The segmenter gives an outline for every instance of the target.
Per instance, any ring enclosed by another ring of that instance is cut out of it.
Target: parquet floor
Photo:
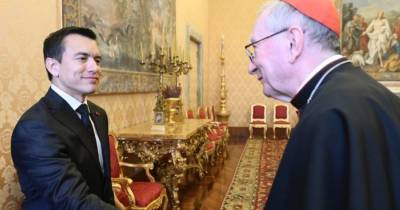
[[[245,139],[238,139],[240,138],[232,139],[232,137],[228,146],[230,154],[229,158],[225,162],[219,169],[219,173],[216,173],[214,181],[212,185],[208,184],[207,179],[201,183],[191,184],[185,187],[180,194],[181,200],[181,210],[219,210],[224,198],[226,192],[227,192],[235,171],[237,165],[239,161],[240,157],[245,145]]]

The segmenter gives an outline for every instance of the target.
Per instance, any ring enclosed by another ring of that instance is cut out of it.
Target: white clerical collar
[[[54,91],[61,97],[71,106],[73,110],[75,110],[83,103],[81,102],[65,92],[56,86],[57,85],[51,84],[50,88]],[[87,104],[87,99],[85,96],[83,104]]]
[[[319,65],[315,67],[313,71],[310,72],[310,73],[302,83],[299,87],[296,93],[297,95],[301,89],[314,77],[317,73],[329,64],[344,57],[345,56],[339,55],[341,54],[337,54],[330,57],[329,57],[320,63]]]

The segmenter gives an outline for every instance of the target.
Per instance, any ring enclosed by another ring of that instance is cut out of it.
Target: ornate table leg
[[[160,163],[161,167],[158,168],[157,173],[160,178],[160,181],[166,186],[168,195],[170,199],[173,210],[180,210],[179,190],[179,186],[181,183],[185,173],[187,164],[186,163],[186,158],[183,158],[178,150],[171,151],[171,158],[165,163]]]

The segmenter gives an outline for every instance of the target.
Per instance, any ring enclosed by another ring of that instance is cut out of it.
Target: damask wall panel
[[[57,8],[56,1],[43,1],[27,0],[22,3],[19,1],[1,1],[0,6],[0,19],[2,27],[0,31],[0,135],[0,205],[1,209],[19,209],[19,202],[22,196],[17,180],[10,154],[10,142],[12,131],[18,118],[29,107],[44,94],[48,87],[49,83],[47,79],[43,63],[41,48],[43,39],[49,32],[56,29],[57,15]]]

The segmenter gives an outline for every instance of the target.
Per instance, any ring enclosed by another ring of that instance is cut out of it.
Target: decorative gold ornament
[[[218,121],[228,124],[229,120],[230,113],[227,109],[226,101],[227,97],[227,91],[225,81],[225,76],[224,63],[225,59],[224,54],[223,48],[224,50],[224,37],[222,34],[221,39],[221,47],[220,58],[222,71],[221,76],[221,80],[220,99],[220,111],[217,113]]]
[[[176,84],[175,88],[180,88],[178,85],[178,77],[182,74],[187,74],[192,68],[190,64],[190,58],[188,55],[188,60],[185,60],[184,52],[180,57],[176,52],[176,46],[173,51],[171,47],[163,48],[164,44],[163,42],[160,48],[156,48],[155,43],[149,55],[148,56],[144,56],[142,44],[140,44],[140,52],[141,56],[140,60],[140,64],[145,66],[149,69],[159,74],[159,86],[156,99],[156,104],[154,110],[154,119],[160,116],[160,112],[170,113],[170,110],[164,110],[165,98],[163,94],[164,87],[163,82],[163,78],[164,74],[174,75],[176,80]],[[175,112],[179,111],[182,112],[182,104],[180,101],[179,106],[175,111]],[[167,121],[171,122],[170,120]]]

